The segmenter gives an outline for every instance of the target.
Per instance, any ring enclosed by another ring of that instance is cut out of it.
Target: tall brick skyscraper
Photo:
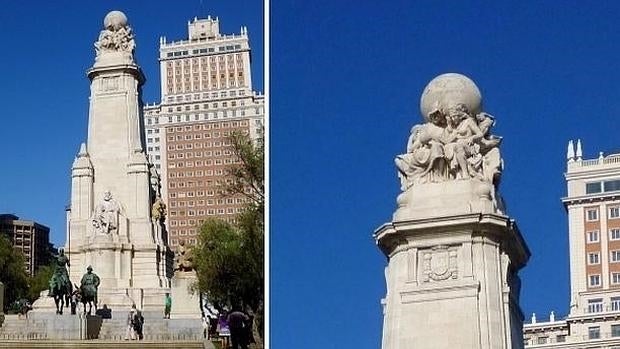
[[[169,233],[169,243],[173,249],[182,239],[191,245],[195,243],[200,223],[207,217],[217,217],[231,221],[240,210],[246,199],[240,196],[222,197],[218,192],[218,186],[226,181],[226,169],[239,161],[233,158],[228,137],[232,131],[246,132],[254,138],[259,137],[262,132],[264,116],[264,97],[252,89],[250,48],[247,28],[242,26],[239,34],[224,35],[219,32],[219,18],[206,17],[188,22],[188,39],[170,42],[164,37],[160,38],[161,103],[144,106],[147,143],[147,152],[161,175],[163,199],[168,206],[167,224]]]

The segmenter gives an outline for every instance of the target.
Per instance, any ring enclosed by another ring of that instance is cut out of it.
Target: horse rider
[[[54,264],[54,272],[49,282],[49,296],[55,296],[55,290],[66,288],[70,283],[67,267],[69,264],[69,260],[64,253],[64,249],[60,248],[59,251],[59,255],[55,259]]]

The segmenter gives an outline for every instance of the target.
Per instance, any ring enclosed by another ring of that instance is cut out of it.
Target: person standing
[[[133,324],[135,316],[137,312],[136,306],[134,303],[128,315],[126,325],[127,323],[127,328],[126,333],[125,340],[135,340],[136,336],[135,338],[134,326]]]
[[[137,336],[138,341],[139,340],[143,340],[143,329],[144,319],[141,312],[142,311],[136,310],[133,320],[133,328]]]
[[[228,316],[228,322],[229,326],[232,349],[248,349],[248,342],[246,334],[247,330],[246,325],[249,320],[248,316],[238,308],[233,308],[233,310]]]
[[[71,294],[70,302],[71,310],[71,314],[76,316],[78,299],[79,288],[76,288]]]
[[[166,293],[165,296],[165,304],[164,315],[164,319],[170,319],[170,314],[171,310],[172,300],[169,293]]]

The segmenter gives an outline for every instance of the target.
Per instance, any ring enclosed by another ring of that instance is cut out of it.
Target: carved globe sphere
[[[124,13],[120,11],[115,10],[110,12],[105,16],[104,21],[104,28],[112,30],[117,30],[127,25],[127,18]]]
[[[447,73],[438,76],[431,80],[425,88],[422,94],[420,102],[420,107],[423,118],[429,122],[429,114],[437,110],[445,110],[456,105],[461,104],[465,105],[470,113],[476,114],[481,111],[482,100],[480,91],[474,82],[466,76],[456,73]]]

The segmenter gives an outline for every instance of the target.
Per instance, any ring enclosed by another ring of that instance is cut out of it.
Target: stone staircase
[[[147,314],[143,315],[145,319],[143,332],[144,336],[144,340],[163,341],[191,341],[203,339],[203,331],[202,324],[200,319],[164,319],[159,316],[150,316]],[[114,314],[115,316],[111,319],[103,319],[98,338],[102,340],[124,340],[126,334],[127,328],[126,320],[127,314]]]
[[[4,321],[0,329],[0,340],[24,340],[43,339],[47,339],[47,326],[44,320],[25,319],[25,317],[19,318],[18,315],[5,315]]]
[[[79,340],[74,341],[58,340],[0,340],[0,349],[59,349],[78,348],[117,349],[217,349],[212,343],[207,341],[114,341],[92,340]]]
[[[20,318],[16,315],[6,315],[0,330],[0,340],[43,340],[62,339],[67,340],[96,339],[111,341],[121,341],[125,338],[127,327],[126,323],[127,313],[115,313],[112,319],[100,319],[100,317],[88,317],[86,322],[77,315],[31,314],[28,319]],[[163,319],[159,313],[145,314],[144,332],[144,340],[151,341],[203,341],[203,331],[201,319]]]

